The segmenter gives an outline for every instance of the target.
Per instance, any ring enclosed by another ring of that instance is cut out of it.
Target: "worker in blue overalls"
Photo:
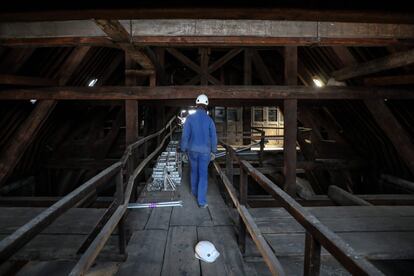
[[[208,206],[206,197],[208,185],[208,166],[210,161],[214,160],[217,149],[217,138],[215,125],[212,119],[207,113],[208,101],[208,97],[203,94],[197,97],[196,102],[197,109],[194,114],[187,116],[186,120],[184,124],[181,142],[181,151],[187,154],[190,163],[191,173],[191,189],[192,193],[197,199],[199,207],[204,208]]]

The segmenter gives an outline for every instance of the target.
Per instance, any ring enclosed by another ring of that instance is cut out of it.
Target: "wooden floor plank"
[[[380,231],[382,232],[387,231],[392,232],[409,231],[414,232],[414,217],[367,217],[345,218],[340,217],[338,218],[319,218],[321,222],[331,230],[335,232],[376,232]],[[303,233],[305,230],[294,218],[279,218],[273,220],[256,222],[263,234],[272,233]]]
[[[335,218],[340,217],[344,218],[361,217],[385,217],[406,216],[410,216],[414,217],[414,208],[411,206],[328,206],[324,207],[306,207],[306,209],[319,218]],[[292,216],[283,208],[253,208],[249,210],[256,221],[265,221],[280,218],[289,218]]]
[[[165,207],[161,208],[154,208],[152,211],[148,221],[145,227],[145,229],[159,229],[168,230],[172,211],[172,207]]]
[[[93,228],[105,211],[104,209],[84,208],[73,208],[66,212],[43,231],[42,233],[47,234],[88,234]],[[46,208],[18,207],[2,207],[0,210],[0,234],[9,234],[13,232],[18,228],[28,222],[43,211]]]
[[[339,233],[337,234],[345,240],[359,255],[368,257],[374,259],[414,259],[414,235],[410,232],[352,232],[350,233]],[[265,234],[264,236],[275,252],[277,256],[303,256],[304,252],[304,234],[293,234]],[[249,256],[259,256],[258,251],[250,248]],[[329,254],[324,248],[321,252],[322,255],[327,255]]]
[[[34,260],[39,261],[62,260],[75,260],[80,259],[76,252],[87,237],[87,235],[61,235],[39,234],[11,257],[11,260]],[[108,259],[108,256],[116,256],[118,252],[118,236],[111,236],[100,254],[97,258]],[[0,235],[0,239],[4,239],[5,235]]]
[[[142,230],[144,229],[148,221],[150,214],[151,216],[152,209],[148,208],[144,208],[142,209],[129,209],[127,214],[126,221],[127,228],[130,232]]]
[[[201,266],[201,275],[206,276],[228,275],[226,269],[225,263],[223,246],[221,238],[218,236],[220,235],[215,227],[197,227],[198,241],[209,241],[213,243],[218,251],[219,251],[220,255],[214,263],[207,263],[202,261],[200,262]]]
[[[183,170],[182,184],[178,188],[181,198],[183,201],[183,207],[173,207],[170,224],[172,226],[181,226],[185,225],[200,226],[212,226],[213,224],[208,208],[199,208],[197,201],[191,193],[188,172],[188,168],[183,169]]]
[[[207,240],[212,242],[220,253],[220,256],[214,264],[208,264],[201,261],[202,275],[252,275],[247,273],[243,258],[238,247],[233,227],[227,226],[215,226],[213,227],[198,227],[197,230],[199,240]]]
[[[195,226],[177,226],[175,227],[170,227],[168,234],[167,242],[161,276],[162,274],[163,276],[188,275],[200,275],[200,265],[198,259],[195,258],[194,252],[194,248],[197,242],[197,231]]]
[[[162,267],[167,238],[167,231],[163,230],[146,230],[144,231],[136,231],[133,235],[127,247],[128,258],[127,258],[126,262],[122,263],[117,274],[118,275],[160,275]]]

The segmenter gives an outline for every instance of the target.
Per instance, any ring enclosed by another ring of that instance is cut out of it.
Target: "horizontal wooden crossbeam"
[[[108,40],[119,43],[132,42],[137,45],[155,45],[159,46],[190,45],[195,46],[206,45],[229,46],[272,45],[381,45],[400,43],[411,43],[414,36],[414,25],[404,24],[385,24],[379,23],[375,24],[340,22],[296,21],[253,20],[206,20],[198,19],[148,20],[96,20],[100,28],[92,20],[80,20],[48,22],[16,22],[0,23],[0,45],[15,46],[23,45],[42,46],[49,46],[85,44],[103,45],[116,47],[117,45]]]
[[[208,95],[211,100],[265,100],[291,99],[312,100],[367,99],[414,99],[414,94],[412,90],[406,89],[368,87],[339,87],[329,86],[321,88],[316,87],[294,86],[163,86],[155,87],[133,86],[104,86],[102,87],[58,87],[23,89],[6,89],[0,90],[0,100],[54,99],[61,100],[123,100],[127,99],[144,100],[178,100],[195,99],[199,94],[204,93]]]

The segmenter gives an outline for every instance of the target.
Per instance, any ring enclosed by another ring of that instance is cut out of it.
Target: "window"
[[[259,108],[257,107],[255,108],[254,109],[254,121],[259,122],[263,122],[264,120],[264,112],[263,108]]]
[[[218,122],[224,122],[224,107],[215,107],[215,121]]]
[[[268,121],[271,122],[277,122],[278,120],[277,108],[275,107],[269,107],[268,110]]]
[[[227,112],[228,121],[238,121],[238,116],[237,109],[233,108],[229,108],[228,107]]]

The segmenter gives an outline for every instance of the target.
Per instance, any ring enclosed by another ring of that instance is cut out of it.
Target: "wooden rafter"
[[[217,85],[221,83],[221,82],[210,74],[208,73],[208,69],[204,72],[202,67],[193,62],[193,61],[176,49],[172,48],[167,48],[166,50],[173,56],[195,72],[199,75],[192,79],[189,83],[191,84],[197,81],[195,79],[196,77],[200,78],[201,76],[205,76],[209,82],[210,82]]]
[[[15,75],[5,74],[0,74],[0,84],[12,85],[33,86],[56,86],[60,84],[56,81],[56,80],[44,78],[34,77]]]
[[[27,148],[30,144],[47,118],[49,116],[55,105],[55,101],[51,100],[46,100],[38,103],[35,108],[31,113],[29,118],[25,120],[19,128],[16,133],[13,137],[10,144],[5,148],[0,157],[0,186],[4,185],[10,175]]]
[[[129,34],[121,24],[118,20],[100,20],[96,19],[95,22],[119,47],[123,49],[128,56],[133,60],[139,64],[145,69],[149,69],[154,70],[154,66],[151,60],[145,53],[142,49],[138,47],[131,43],[130,36]]]
[[[407,165],[411,172],[414,174],[414,163],[413,159],[414,153],[414,147],[409,135],[401,125],[384,102],[384,98],[364,100],[364,104],[370,112],[380,128],[381,128],[388,137],[401,157]],[[350,53],[347,48],[341,47],[340,51],[336,51],[338,56],[345,65],[351,67],[357,62]],[[405,52],[402,54],[406,55],[409,52]],[[414,55],[414,51],[410,51]]]
[[[373,100],[364,100],[365,105],[368,109],[379,126],[386,134],[391,141],[395,148],[398,153],[404,161],[410,170],[413,175],[414,173],[414,146],[409,134],[401,125],[386,105],[383,99],[377,99]]]
[[[400,67],[414,63],[414,49],[408,51],[396,53],[385,57],[372,60],[364,63],[356,64],[344,68],[336,71],[331,74],[337,81],[342,81],[353,78],[367,75],[395,68]]]
[[[28,147],[35,138],[41,127],[55,107],[57,102],[54,100],[39,101],[29,116],[22,124],[15,133],[13,138],[11,139],[6,151],[0,156],[0,186],[5,184],[8,178]],[[59,83],[63,85],[67,84],[71,76],[88,51],[90,47],[77,47],[70,55],[60,70],[61,74],[60,73]],[[30,99],[37,99],[35,96]]]
[[[407,74],[403,75],[387,76],[380,77],[376,77],[364,78],[364,84],[370,86],[382,86],[399,85],[403,85],[414,84],[414,74]]]
[[[253,49],[251,50],[252,60],[254,65],[258,73],[259,78],[262,80],[263,84],[269,85],[273,85],[277,84],[273,77],[265,63],[261,57],[257,50]]]

